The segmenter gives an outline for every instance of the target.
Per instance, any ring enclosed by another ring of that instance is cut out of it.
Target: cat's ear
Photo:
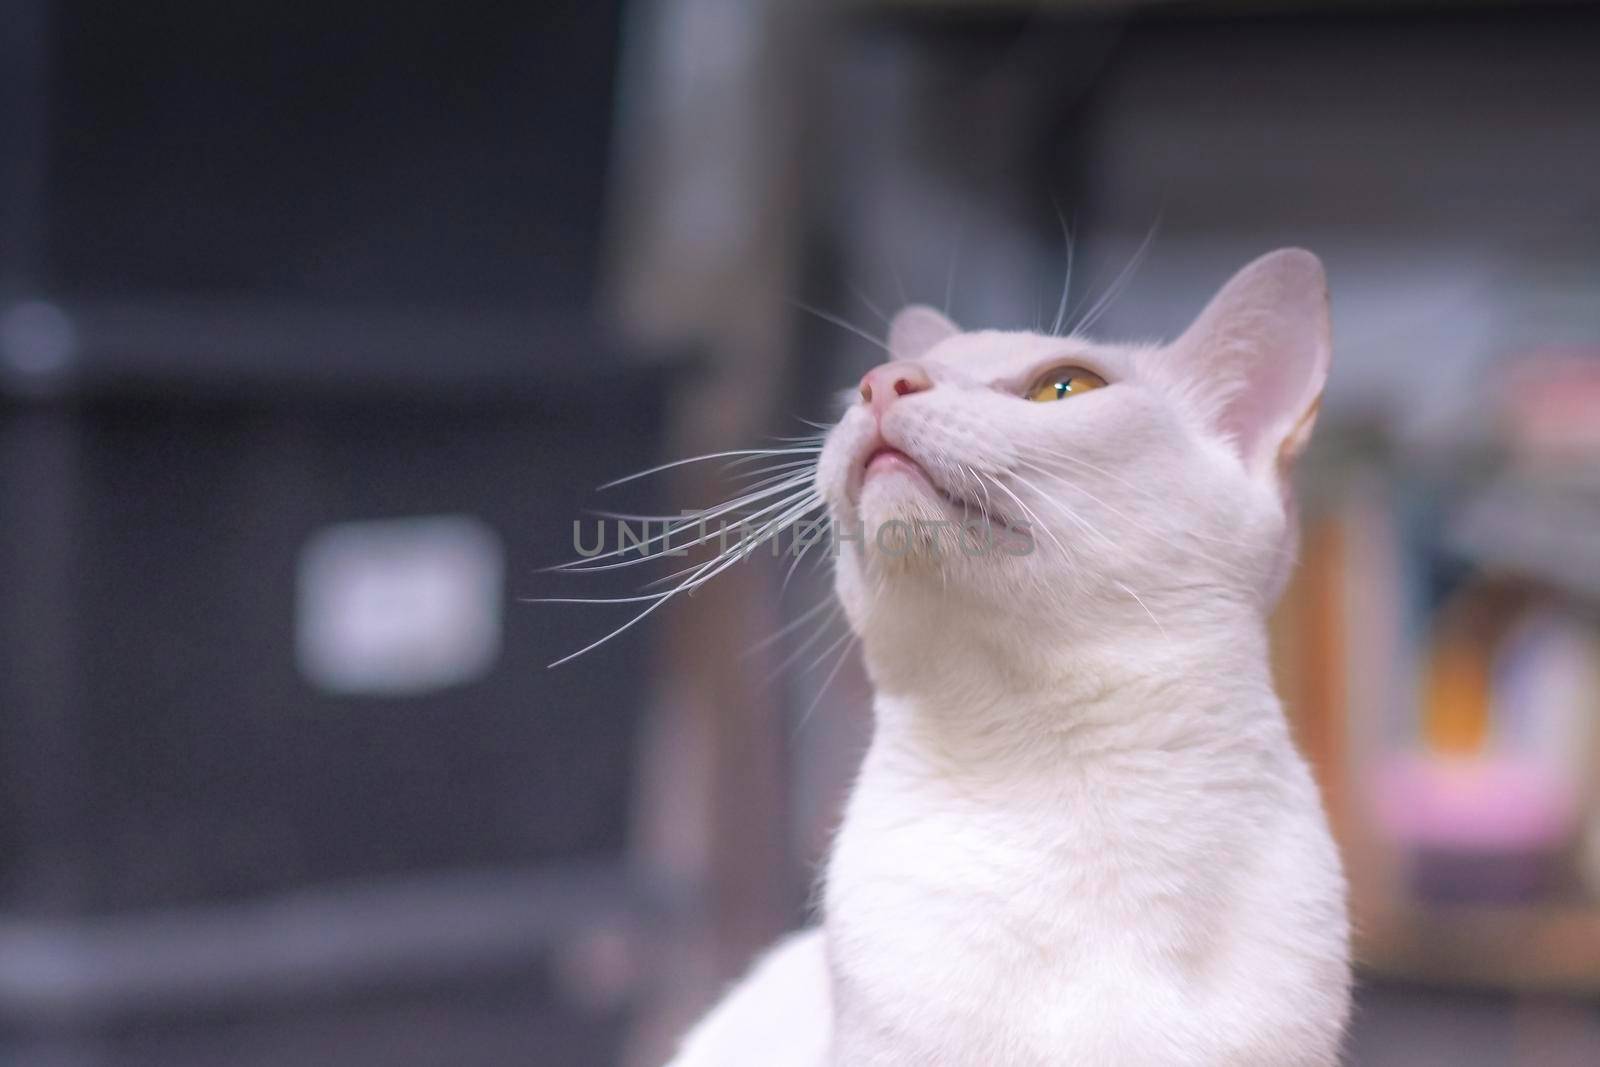
[[[1214,407],[1210,413],[1217,429],[1233,442],[1248,469],[1257,476],[1277,479],[1308,442],[1327,375],[1332,348],[1326,278],[1319,258],[1304,249],[1288,248],[1269,253],[1242,268],[1217,294],[1171,349],[1193,396]]]
[[[911,305],[897,312],[890,325],[887,343],[891,359],[906,360],[919,358],[936,344],[960,332],[960,328],[940,311],[925,305]]]

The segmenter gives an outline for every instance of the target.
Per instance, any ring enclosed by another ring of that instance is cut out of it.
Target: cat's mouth
[[[852,472],[850,498],[857,502],[868,479],[898,473],[924,485],[933,493],[947,499],[952,499],[928,470],[911,455],[879,438],[870,443]]]
[[[924,468],[909,455],[901,450],[887,444],[880,444],[870,451],[862,465],[863,479],[877,472],[896,470],[919,475],[933,484],[932,479]]]
[[[963,523],[977,516],[1001,529],[1018,532],[1010,517],[996,510],[991,501],[978,502],[952,491],[912,456],[880,439],[865,451],[864,456],[855,473],[853,498],[859,498],[859,493],[867,478],[874,475],[895,472],[906,474],[926,485],[929,490],[949,506]]]

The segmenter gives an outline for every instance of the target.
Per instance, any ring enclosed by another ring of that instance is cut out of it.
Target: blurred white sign
[[[322,689],[341,694],[400,695],[419,694],[473,681],[487,674],[499,655],[504,603],[504,551],[498,535],[480,520],[463,516],[438,516],[343,523],[316,532],[302,550],[298,564],[296,638],[298,666],[308,681]]]

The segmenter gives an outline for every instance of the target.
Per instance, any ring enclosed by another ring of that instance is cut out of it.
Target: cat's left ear
[[[919,358],[938,343],[960,332],[960,328],[943,313],[927,305],[911,305],[896,313],[890,325],[887,346],[892,360],[907,360]]]
[[[1331,336],[1326,278],[1319,258],[1304,249],[1288,248],[1269,253],[1242,268],[1219,292],[1170,350],[1197,398],[1218,402],[1212,414],[1216,427],[1232,440],[1247,468],[1256,476],[1276,480],[1283,475],[1309,439],[1329,368]]]

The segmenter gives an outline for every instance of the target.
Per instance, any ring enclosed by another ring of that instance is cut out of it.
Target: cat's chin
[[[929,570],[939,565],[937,540],[946,516],[941,501],[925,478],[913,473],[896,471],[874,474],[863,487],[858,502],[859,525],[853,532],[860,547],[860,558],[868,571],[880,574],[900,574]]]
[[[949,522],[953,516],[951,507],[928,477],[910,463],[898,463],[872,470],[862,485],[857,505],[863,528],[861,532],[868,547],[891,548],[905,535],[919,528]]]
[[[996,528],[1003,538],[1017,539],[1000,523],[988,528],[978,521],[976,510],[949,496],[917,468],[895,466],[873,472],[864,482],[856,505],[857,525],[843,536],[852,536],[859,547],[858,560],[867,573],[882,576],[937,576],[940,589],[948,589],[955,576],[985,569],[984,557],[997,552]]]

